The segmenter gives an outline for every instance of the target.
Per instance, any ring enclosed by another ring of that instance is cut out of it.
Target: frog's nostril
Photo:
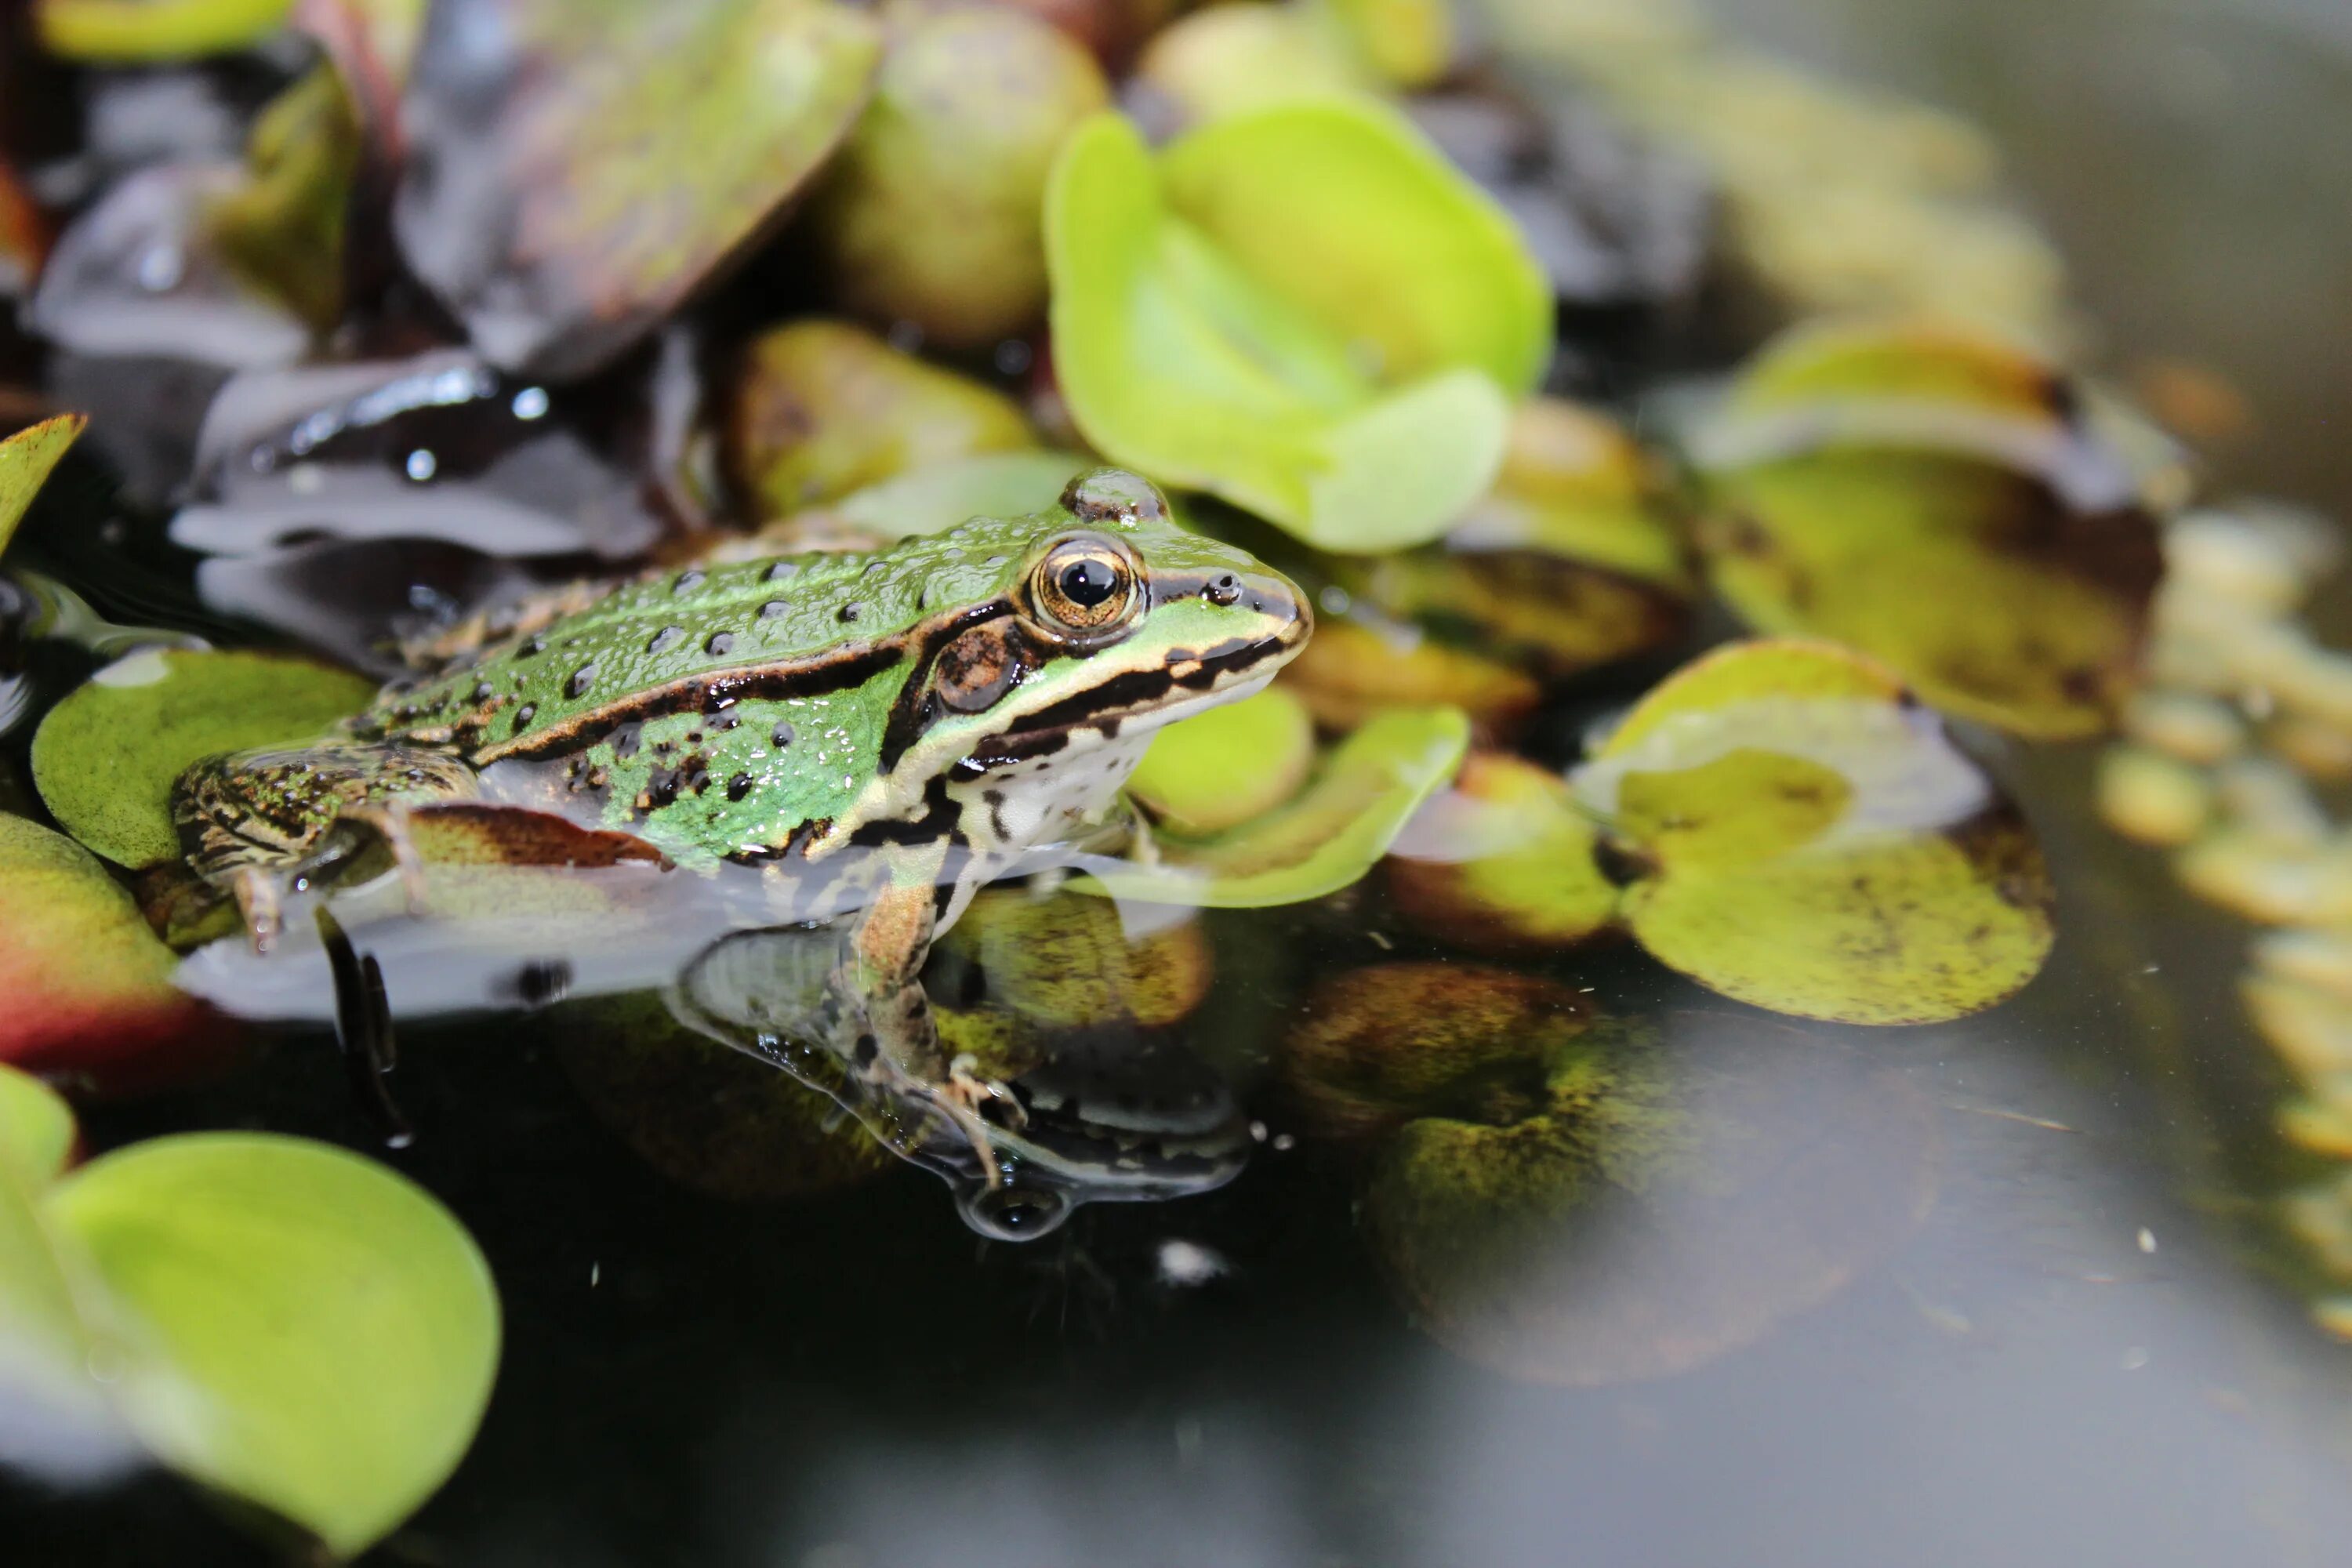
[[[1241,597],[1242,590],[1239,580],[1233,574],[1224,574],[1210,581],[1202,590],[1203,597],[1212,603],[1223,606],[1232,605]]]

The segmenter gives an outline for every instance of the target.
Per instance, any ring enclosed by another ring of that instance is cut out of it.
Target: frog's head
[[[1171,721],[1260,689],[1307,639],[1313,619],[1298,587],[1242,550],[1177,528],[1163,497],[1145,480],[1118,469],[1096,469],[1074,479],[1056,510],[1015,521],[972,525],[1008,545],[996,591],[938,626],[896,705],[879,761],[906,795],[950,769],[969,774],[1055,768],[1077,752],[1103,752],[1110,742],[1131,761],[1141,736]]]

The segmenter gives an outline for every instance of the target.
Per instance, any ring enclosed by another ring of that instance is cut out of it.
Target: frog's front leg
[[[1002,1183],[987,1126],[977,1112],[981,1105],[995,1100],[1019,1120],[1020,1104],[1004,1086],[978,1079],[969,1058],[947,1058],[919,977],[939,924],[941,903],[956,894],[947,879],[944,845],[892,847],[885,850],[887,875],[850,935],[842,989],[855,1005],[864,1025],[851,1047],[851,1066],[862,1075],[877,1076],[925,1099],[968,1138],[992,1187]]]

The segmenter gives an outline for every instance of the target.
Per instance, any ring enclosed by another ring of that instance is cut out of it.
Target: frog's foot
[[[231,889],[252,949],[257,955],[267,955],[274,947],[283,929],[282,889],[278,878],[260,866],[244,866],[232,872]]]
[[[940,1091],[953,1097],[977,1116],[982,1108],[992,1103],[1000,1107],[1005,1125],[1017,1131],[1026,1125],[1026,1110],[1008,1086],[1002,1081],[977,1077],[978,1058],[968,1051],[956,1057],[950,1064],[947,1078]]]

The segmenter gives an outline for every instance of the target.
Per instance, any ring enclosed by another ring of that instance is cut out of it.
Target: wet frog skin
[[[192,865],[236,897],[257,940],[268,940],[283,890],[376,837],[408,866],[403,814],[416,805],[468,797],[543,810],[644,840],[681,868],[716,872],[726,862],[763,868],[780,922],[852,915],[839,991],[848,1001],[838,1047],[860,1072],[883,1076],[963,1120],[989,1092],[940,1059],[917,977],[933,935],[1024,853],[1097,823],[1159,725],[1260,689],[1304,642],[1312,622],[1297,589],[1241,550],[1179,530],[1148,481],[1101,468],[1074,479],[1058,508],[1027,518],[973,521],[872,553],[804,555],[695,568],[620,585],[535,630],[490,644],[428,679],[395,686],[316,746],[213,759],[190,769],[175,788],[174,814]]]

